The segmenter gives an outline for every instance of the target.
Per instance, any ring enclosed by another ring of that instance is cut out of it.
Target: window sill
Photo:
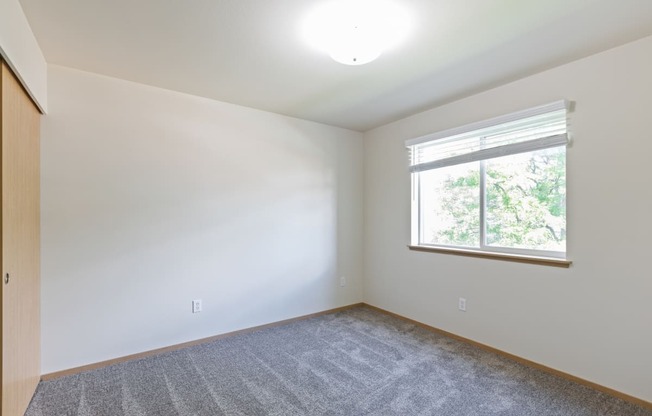
[[[414,251],[431,252],[443,254],[449,254],[463,256],[498,260],[514,262],[532,264],[565,268],[569,268],[572,262],[569,260],[554,258],[512,254],[481,251],[439,247],[407,245],[409,249]]]

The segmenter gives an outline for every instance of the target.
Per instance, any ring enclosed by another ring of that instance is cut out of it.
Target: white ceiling
[[[48,62],[205,97],[362,131],[551,67],[652,34],[652,0],[398,0],[410,14],[414,28],[407,40],[375,61],[363,66],[347,66],[334,62],[326,55],[310,49],[300,36],[301,20],[320,0],[21,0],[22,6]]]

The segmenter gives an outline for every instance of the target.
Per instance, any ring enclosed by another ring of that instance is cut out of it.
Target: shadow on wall
[[[51,114],[44,122],[43,215],[44,371],[50,371],[221,333],[338,306],[338,235],[339,161],[343,140],[334,140],[328,126],[302,127],[281,116],[71,71],[52,77]],[[204,309],[200,316],[190,314],[191,299],[203,298]],[[69,348],[71,338],[77,341],[74,349]]]

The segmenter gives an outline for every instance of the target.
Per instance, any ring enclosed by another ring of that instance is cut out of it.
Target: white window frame
[[[483,253],[557,259],[566,259],[567,250],[563,252],[490,246],[486,244],[485,191],[485,161],[498,157],[563,146],[567,146],[570,142],[567,126],[567,114],[570,108],[570,101],[560,100],[555,102],[464,126],[431,134],[406,141],[406,146],[410,152],[411,192],[411,236],[410,247],[421,248],[437,248],[454,251]],[[421,172],[468,162],[479,162],[480,176],[479,192],[480,242],[478,247],[423,243],[419,240],[423,234],[422,226],[419,178]],[[518,126],[519,121],[544,120],[549,116],[557,121],[556,127],[544,130],[541,134],[526,136],[513,142],[498,142],[491,148],[485,149],[480,146],[464,145],[465,140],[473,142],[475,138],[481,142],[483,137],[504,131],[507,126]],[[471,150],[457,155],[458,147],[441,157],[435,154],[436,152],[427,153],[429,147],[446,149],[448,142],[457,147],[456,142]]]

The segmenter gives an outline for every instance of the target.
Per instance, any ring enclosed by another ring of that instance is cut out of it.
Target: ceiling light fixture
[[[403,40],[408,32],[408,20],[405,11],[391,0],[333,0],[323,3],[317,7],[306,17],[303,27],[303,33],[306,41],[314,47],[327,53],[336,61],[348,65],[360,65],[370,62],[379,57],[382,52],[394,46]]]

